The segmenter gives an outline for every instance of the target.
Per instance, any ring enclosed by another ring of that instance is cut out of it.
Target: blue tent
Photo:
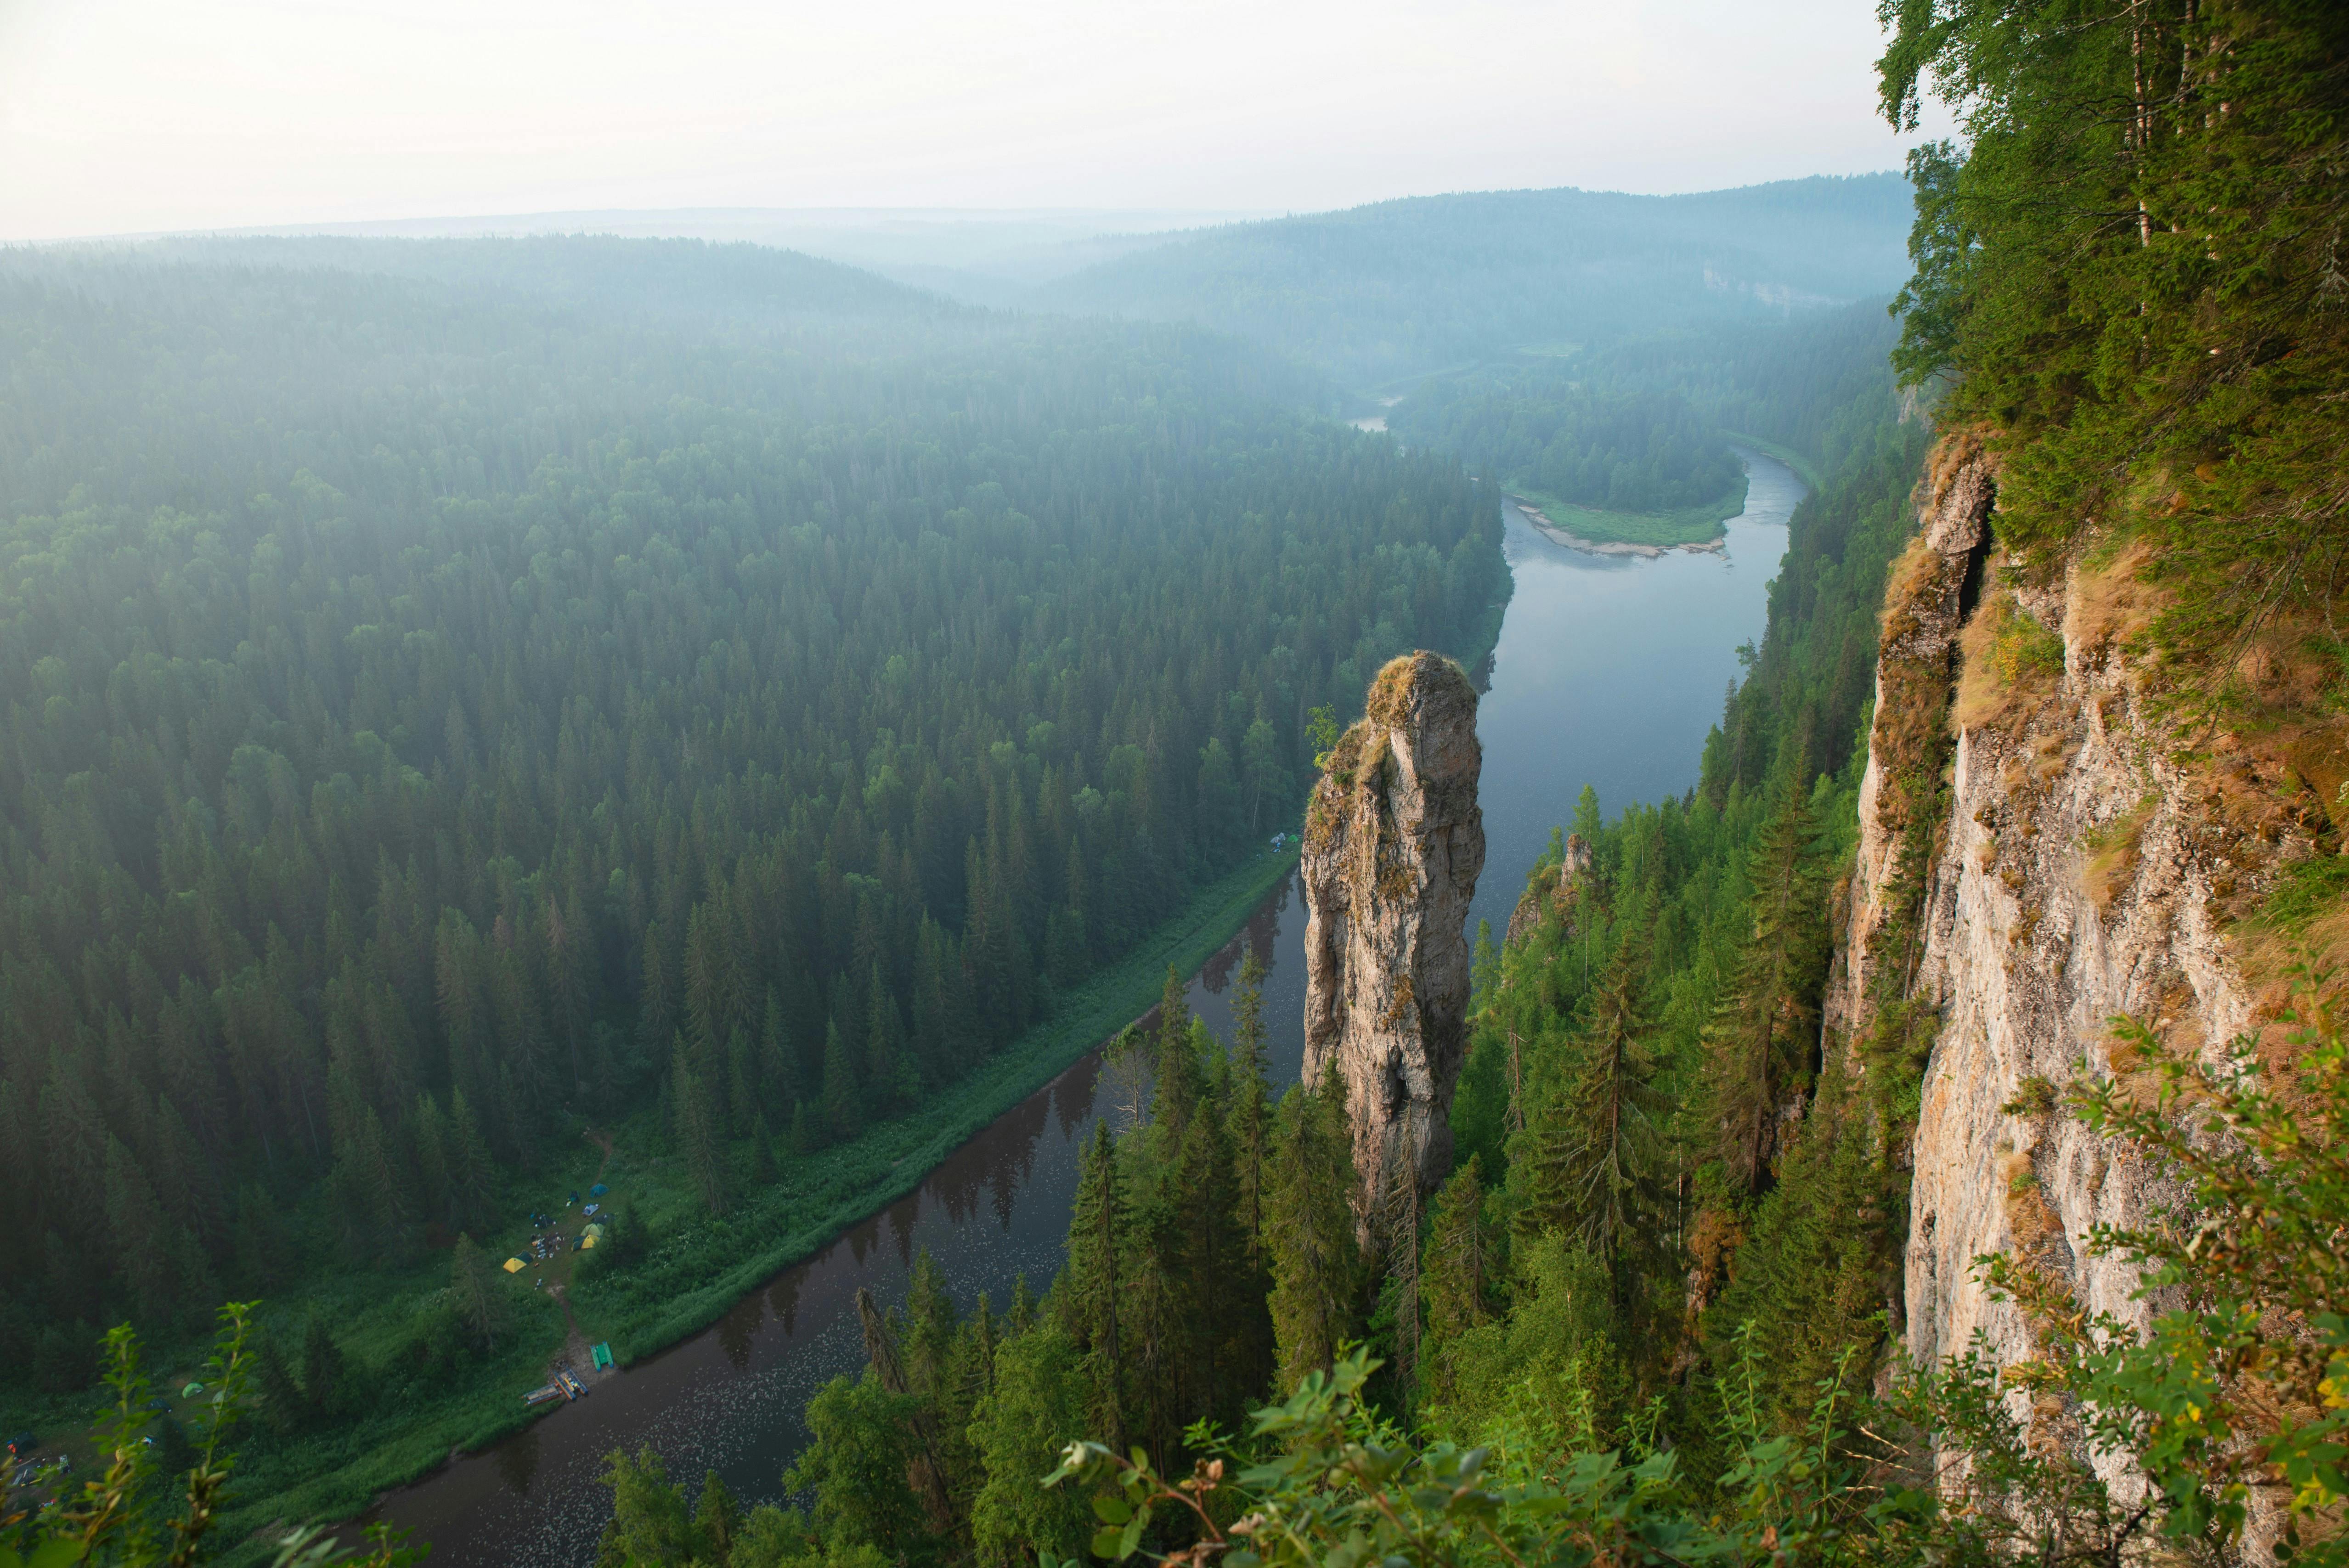
[[[599,1182],[591,1187],[589,1196],[594,1197],[602,1197],[608,1190],[605,1184]]]

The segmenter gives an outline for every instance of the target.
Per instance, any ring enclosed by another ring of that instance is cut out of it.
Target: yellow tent
[[[523,1259],[517,1257],[510,1257],[502,1265],[505,1272],[512,1274],[516,1274],[523,1270],[527,1265]]]
[[[592,1250],[597,1243],[598,1238],[591,1233],[584,1237],[580,1244],[583,1250]]]

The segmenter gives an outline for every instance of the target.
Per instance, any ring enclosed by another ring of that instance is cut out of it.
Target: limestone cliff
[[[1424,650],[1389,663],[1371,686],[1365,717],[1340,738],[1309,802],[1301,871],[1308,913],[1305,1076],[1313,1082],[1335,1061],[1346,1084],[1365,1227],[1401,1190],[1393,1179],[1406,1170],[1423,1193],[1450,1166],[1449,1108],[1464,1054],[1471,961],[1464,925],[1485,852],[1477,787],[1483,755],[1475,730],[1477,696],[1457,664]]]
[[[1908,1352],[1921,1360],[1964,1349],[1979,1332],[2002,1363],[2033,1355],[2033,1330],[2014,1306],[1989,1299],[1972,1260],[2007,1250],[2065,1280],[2082,1306],[2142,1324],[2149,1312],[2127,1265],[2087,1254],[2082,1237],[2095,1222],[2138,1223],[2167,1199],[2147,1170],[2060,1109],[2061,1091],[2076,1078],[2109,1074],[2109,1018],[2130,1012],[2190,1047],[2211,1050],[2257,1025],[2260,999],[2224,927],[2272,868],[2311,850],[2326,830],[2319,814],[2279,807],[2257,761],[2222,762],[2182,762],[2154,707],[2159,676],[2125,645],[2147,614],[2135,560],[2080,556],[2058,571],[2022,573],[1989,542],[1996,475],[1982,454],[1948,443],[1928,488],[1920,539],[1890,574],[1868,764],[1859,797],[1860,841],[1825,1018],[1855,1070],[1869,1070],[1868,1037],[1902,1007],[1924,1018],[1930,1037],[1912,1145],[1912,1192],[1902,1292]]]

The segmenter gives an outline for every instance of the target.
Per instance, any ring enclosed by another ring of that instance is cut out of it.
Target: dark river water
[[[610,1501],[595,1477],[610,1449],[650,1444],[689,1488],[714,1468],[746,1505],[782,1499],[781,1475],[804,1443],[803,1406],[821,1382],[860,1366],[864,1349],[852,1300],[860,1284],[899,1301],[916,1250],[929,1251],[966,1310],[985,1292],[1000,1310],[1019,1274],[1040,1294],[1061,1264],[1081,1147],[1095,1120],[1133,1098],[1094,1054],[979,1133],[909,1195],[744,1298],[714,1326],[615,1377],[487,1452],[467,1457],[384,1501],[379,1514],[431,1542],[433,1568],[511,1563],[567,1568],[590,1563]],[[1582,785],[1594,785],[1606,810],[1680,793],[1694,784],[1702,741],[1738,669],[1734,649],[1764,630],[1766,584],[1785,551],[1786,520],[1803,487],[1783,465],[1747,452],[1752,479],[1744,515],[1729,522],[1726,554],[1677,553],[1655,559],[1595,556],[1552,543],[1509,507],[1505,548],[1516,583],[1479,712],[1487,864],[1471,911],[1500,931],[1553,826],[1568,821]],[[1192,980],[1190,1004],[1210,1027],[1229,1037],[1229,987],[1247,946],[1270,965],[1265,1000],[1277,1080],[1294,1081],[1302,1057],[1304,915],[1293,877],[1260,906],[1245,930]]]

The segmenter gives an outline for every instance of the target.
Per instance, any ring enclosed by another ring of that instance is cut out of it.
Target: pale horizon
[[[705,5],[651,22],[634,5],[524,2],[486,21],[453,5],[231,0],[200,15],[148,0],[0,0],[0,241],[43,241],[209,232],[699,212],[1074,219],[1155,215],[1181,227],[1466,191],[1560,188],[1669,194],[1898,169],[1909,144],[1876,116],[1872,62],[1882,46],[1870,6],[1785,0],[1747,6],[1713,0],[1609,7],[1418,4],[1130,5],[1112,14],[1057,0],[1006,15],[890,0],[856,9]]]

